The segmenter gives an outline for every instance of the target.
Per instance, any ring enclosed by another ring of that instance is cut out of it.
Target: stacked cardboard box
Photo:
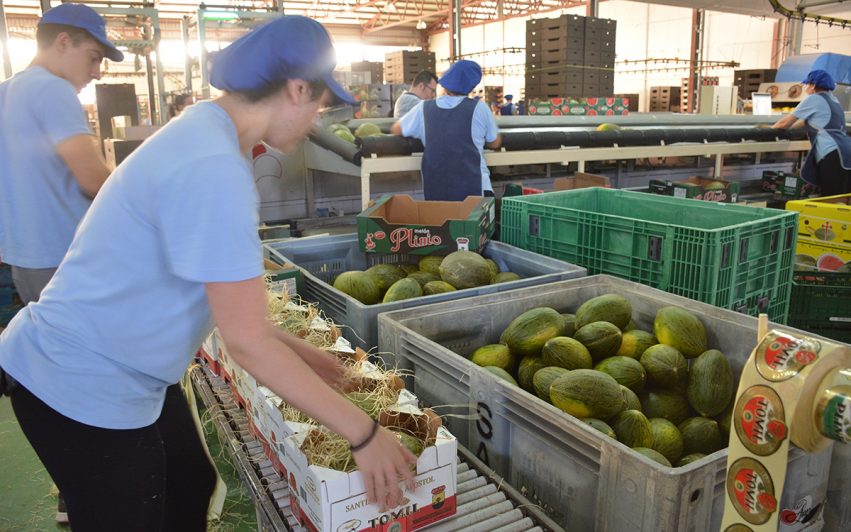
[[[615,94],[614,97],[622,100],[626,103],[628,112],[633,113],[638,112],[639,106],[639,93],[623,93],[621,94]]]
[[[649,112],[680,112],[680,87],[676,86],[653,86],[650,90],[650,95]]]
[[[681,111],[686,112],[689,104],[690,86],[690,82],[688,77],[681,78]],[[705,76],[700,79],[701,86],[719,86],[719,77],[715,76]]]
[[[585,115],[589,116],[602,115],[628,115],[630,102],[627,98],[552,98],[548,99],[529,99],[528,114],[533,115],[555,116],[566,115]]]
[[[738,87],[739,97],[744,100],[750,99],[753,92],[758,92],[760,84],[774,82],[776,74],[776,69],[756,69],[752,70],[736,70],[734,73],[734,85]]]
[[[370,74],[370,79],[369,83],[377,84],[383,82],[384,74],[384,65],[380,62],[375,62],[364,61],[360,62],[353,62],[350,67],[352,72],[366,72]]]
[[[564,15],[558,18],[534,19],[527,21],[526,40],[526,99],[546,99],[562,97],[590,97],[611,96],[613,92],[614,57],[616,20],[570,15]]]
[[[432,52],[418,51],[398,51],[385,54],[384,76],[387,83],[394,84],[410,84],[413,79],[420,71],[425,70],[435,71],[435,54]]]

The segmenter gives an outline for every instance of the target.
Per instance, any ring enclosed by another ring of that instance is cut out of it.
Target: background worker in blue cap
[[[418,138],[423,144],[422,176],[425,199],[431,201],[462,201],[469,195],[493,195],[489,174],[483,155],[484,148],[499,148],[501,141],[497,126],[490,110],[484,101],[472,99],[466,96],[478,85],[482,77],[481,67],[473,61],[461,60],[452,65],[439,80],[439,84],[445,89],[445,94],[436,99],[420,103],[391,128],[392,134]]]
[[[46,12],[39,22],[36,32],[38,51],[29,67],[0,85],[0,230],[0,258],[11,266],[14,285],[24,304],[36,301],[51,278],[70,244],[76,227],[110,173],[88,124],[77,94],[94,79],[100,79],[100,68],[104,57],[121,62],[124,55],[107,39],[104,19],[88,6],[77,4],[62,4]],[[60,492],[56,519],[64,524],[68,519],[63,498]]]
[[[233,360],[289,403],[347,439],[364,478],[368,499],[384,508],[401,502],[400,478],[413,488],[411,466],[417,459],[390,434],[332,388],[343,384],[343,369],[334,357],[282,331],[268,320],[261,246],[258,235],[258,196],[246,154],[261,140],[282,151],[292,151],[310,131],[319,110],[334,98],[353,104],[355,100],[331,78],[336,56],[329,35],[319,23],[305,17],[283,16],[255,29],[220,52],[212,63],[211,84],[226,93],[221,98],[193,105],[150,138],[116,169],[84,218],[66,256],[38,302],[21,309],[0,338],[0,365],[19,384],[11,393],[12,406],[24,432],[66,499],[74,531],[205,531],[206,511],[216,478],[184,398],[175,385],[215,321]]]
[[[807,97],[797,106],[793,112],[777,121],[772,127],[784,129],[802,125],[806,128],[811,147],[801,171],[801,177],[809,183],[819,185],[822,196],[828,196],[851,193],[851,139],[846,132],[844,111],[839,102],[831,92],[835,87],[835,82],[828,72],[821,70],[812,70],[802,82]]]
[[[513,95],[509,94],[504,97],[505,102],[500,108],[500,116],[512,116],[516,114],[516,107],[513,101]]]
[[[0,258],[11,266],[16,288],[25,303],[36,300],[68,249],[76,227],[110,172],[89,127],[77,94],[94,79],[101,79],[100,68],[104,57],[114,61],[123,61],[123,55],[106,37],[105,20],[92,9],[82,4],[62,4],[46,12],[37,26],[37,54],[29,67],[0,85],[0,229]]]

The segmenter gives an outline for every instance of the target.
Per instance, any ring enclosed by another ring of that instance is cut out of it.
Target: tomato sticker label
[[[741,458],[733,463],[728,470],[727,477],[727,490],[728,496],[734,507],[741,517],[750,524],[759,525],[766,523],[777,509],[777,502],[773,481],[767,469],[757,460],[750,458]]]

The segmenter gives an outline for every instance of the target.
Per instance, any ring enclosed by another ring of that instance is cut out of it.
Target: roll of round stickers
[[[726,480],[726,498],[721,530],[725,532],[775,532],[778,528],[778,509],[784,486],[790,442],[807,452],[818,452],[825,449],[832,440],[851,443],[851,347],[804,337],[797,337],[775,330],[765,335],[744,366],[732,413]]]

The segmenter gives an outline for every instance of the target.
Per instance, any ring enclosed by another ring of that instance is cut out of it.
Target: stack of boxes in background
[[[395,84],[410,84],[413,79],[420,71],[424,70],[435,71],[435,55],[433,52],[417,51],[398,51],[389,53],[385,55],[384,75],[386,83]]]
[[[746,100],[751,99],[752,92],[759,92],[759,87],[761,83],[767,83],[774,82],[776,74],[776,69],[758,69],[754,70],[736,70],[734,73],[734,85],[738,87],[739,98]]]
[[[604,97],[613,95],[613,79],[615,52],[616,20],[564,15],[557,18],[527,20],[526,27],[526,100],[572,97]]]
[[[363,83],[367,84],[380,84],[384,82],[383,63],[377,62],[361,61],[363,62],[355,62],[351,63],[350,68],[353,73],[368,73],[370,78]]]
[[[648,112],[680,112],[680,87],[676,86],[653,86],[650,90],[650,99]]]
[[[690,87],[690,82],[688,77],[681,78],[681,104],[680,106],[681,112],[687,112],[689,103]],[[719,77],[715,76],[703,76],[700,80],[701,86],[719,86]]]
[[[392,101],[392,86],[388,84],[368,84],[370,85],[354,86],[350,88],[351,92],[360,103],[360,107],[355,113],[355,118],[384,118],[391,117],[393,112]]]

